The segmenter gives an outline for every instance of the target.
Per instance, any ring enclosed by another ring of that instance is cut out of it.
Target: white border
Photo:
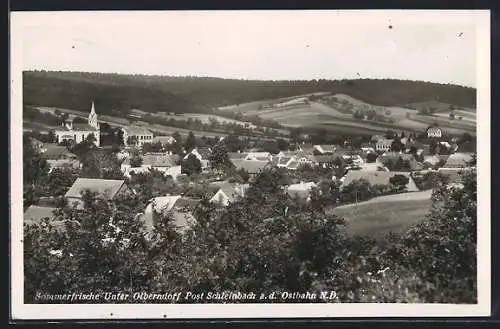
[[[148,15],[155,15],[159,12],[12,12],[11,17],[11,104],[10,118],[11,128],[10,134],[11,166],[11,287],[11,312],[13,320],[78,319],[187,319],[214,318],[258,318],[349,317],[408,317],[417,316],[440,317],[489,316],[491,311],[490,301],[491,281],[490,248],[490,58],[490,14],[488,10],[463,11],[406,11],[398,10],[378,11],[349,11],[349,22],[355,14],[364,21],[368,19],[381,19],[395,23],[422,23],[423,18],[433,19],[438,23],[455,22],[464,23],[464,19],[477,25],[477,96],[478,180],[478,280],[478,305],[414,304],[217,304],[191,305],[131,305],[104,304],[94,305],[65,305],[23,304],[23,247],[22,243],[23,229],[22,192],[22,110],[22,56],[23,28],[49,21],[63,26],[70,21],[74,23],[92,22],[89,16],[98,18],[129,14],[147,19]],[[343,18],[342,11],[336,11],[339,18]],[[257,13],[265,15],[266,11]]]

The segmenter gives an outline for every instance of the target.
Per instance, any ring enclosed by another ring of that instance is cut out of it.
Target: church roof
[[[59,131],[86,131],[84,132],[91,131],[98,131],[97,129],[91,126],[86,123],[77,123],[72,125],[72,129],[71,130],[66,127],[66,126],[56,129]]]

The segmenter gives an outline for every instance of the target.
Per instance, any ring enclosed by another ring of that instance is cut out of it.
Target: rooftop
[[[125,182],[124,180],[99,179],[85,178],[78,178],[73,184],[66,194],[65,196],[75,198],[81,198],[83,191],[89,190],[96,193],[100,196],[103,196],[109,198],[114,198],[117,193]]]
[[[133,126],[127,126],[122,128],[123,130],[127,132],[128,135],[153,135],[153,133],[146,128],[140,126],[136,126],[132,125]]]
[[[268,161],[243,160],[241,159],[231,159],[232,162],[234,166],[238,169],[243,169],[247,171],[248,173],[252,174],[256,174],[272,164]]]

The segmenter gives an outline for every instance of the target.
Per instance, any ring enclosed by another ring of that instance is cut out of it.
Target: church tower
[[[97,130],[99,130],[99,125],[96,112],[95,111],[94,101],[92,101],[92,105],[90,113],[88,119],[88,125],[96,129]]]

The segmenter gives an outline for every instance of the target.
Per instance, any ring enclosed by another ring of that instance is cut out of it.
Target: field
[[[152,124],[142,121],[136,121],[135,124],[149,129],[156,134],[165,135],[170,135],[177,132],[186,137],[192,131],[196,137],[214,137],[227,136],[228,132],[202,131],[190,130],[181,128],[173,127],[157,124]],[[60,111],[62,113],[66,113],[70,115],[70,117],[79,117],[87,120],[88,113],[69,109],[46,107],[34,107],[41,112],[50,113],[54,114],[56,110]],[[119,117],[104,115],[99,115],[99,123],[106,123],[113,127],[124,127],[131,124],[127,119]],[[56,128],[48,125],[26,120],[23,120],[23,130],[27,131],[30,130],[35,130],[47,132]],[[266,137],[262,137],[264,140],[273,138]]]
[[[359,134],[370,134],[383,132],[389,129],[422,132],[431,124],[436,122],[442,126],[448,134],[457,135],[467,132],[475,135],[476,116],[473,109],[463,108],[455,110],[456,117],[461,116],[461,120],[449,120],[449,104],[434,102],[411,103],[414,108],[406,107],[395,107],[377,106],[363,102],[345,94],[338,94],[332,95],[324,93],[318,95],[319,99],[305,103],[300,102],[305,95],[296,96],[293,103],[294,98],[278,99],[240,104],[218,108],[222,112],[236,112],[245,115],[255,115],[267,120],[273,120],[287,127],[299,127],[322,128],[344,134],[348,133]],[[434,108],[439,108],[433,116],[418,115],[418,109],[429,105]],[[359,111],[366,115],[372,110],[377,114],[374,120],[353,118],[353,113]]]
[[[430,209],[431,201],[428,196],[430,193],[426,191],[424,192],[408,193],[394,196],[377,198],[379,200],[372,200],[354,205],[338,207],[333,210],[333,213],[346,219],[346,225],[345,229],[348,234],[356,235],[369,236],[376,239],[381,239],[390,232],[397,234],[401,234],[407,231],[411,226],[420,222],[424,219]]]

